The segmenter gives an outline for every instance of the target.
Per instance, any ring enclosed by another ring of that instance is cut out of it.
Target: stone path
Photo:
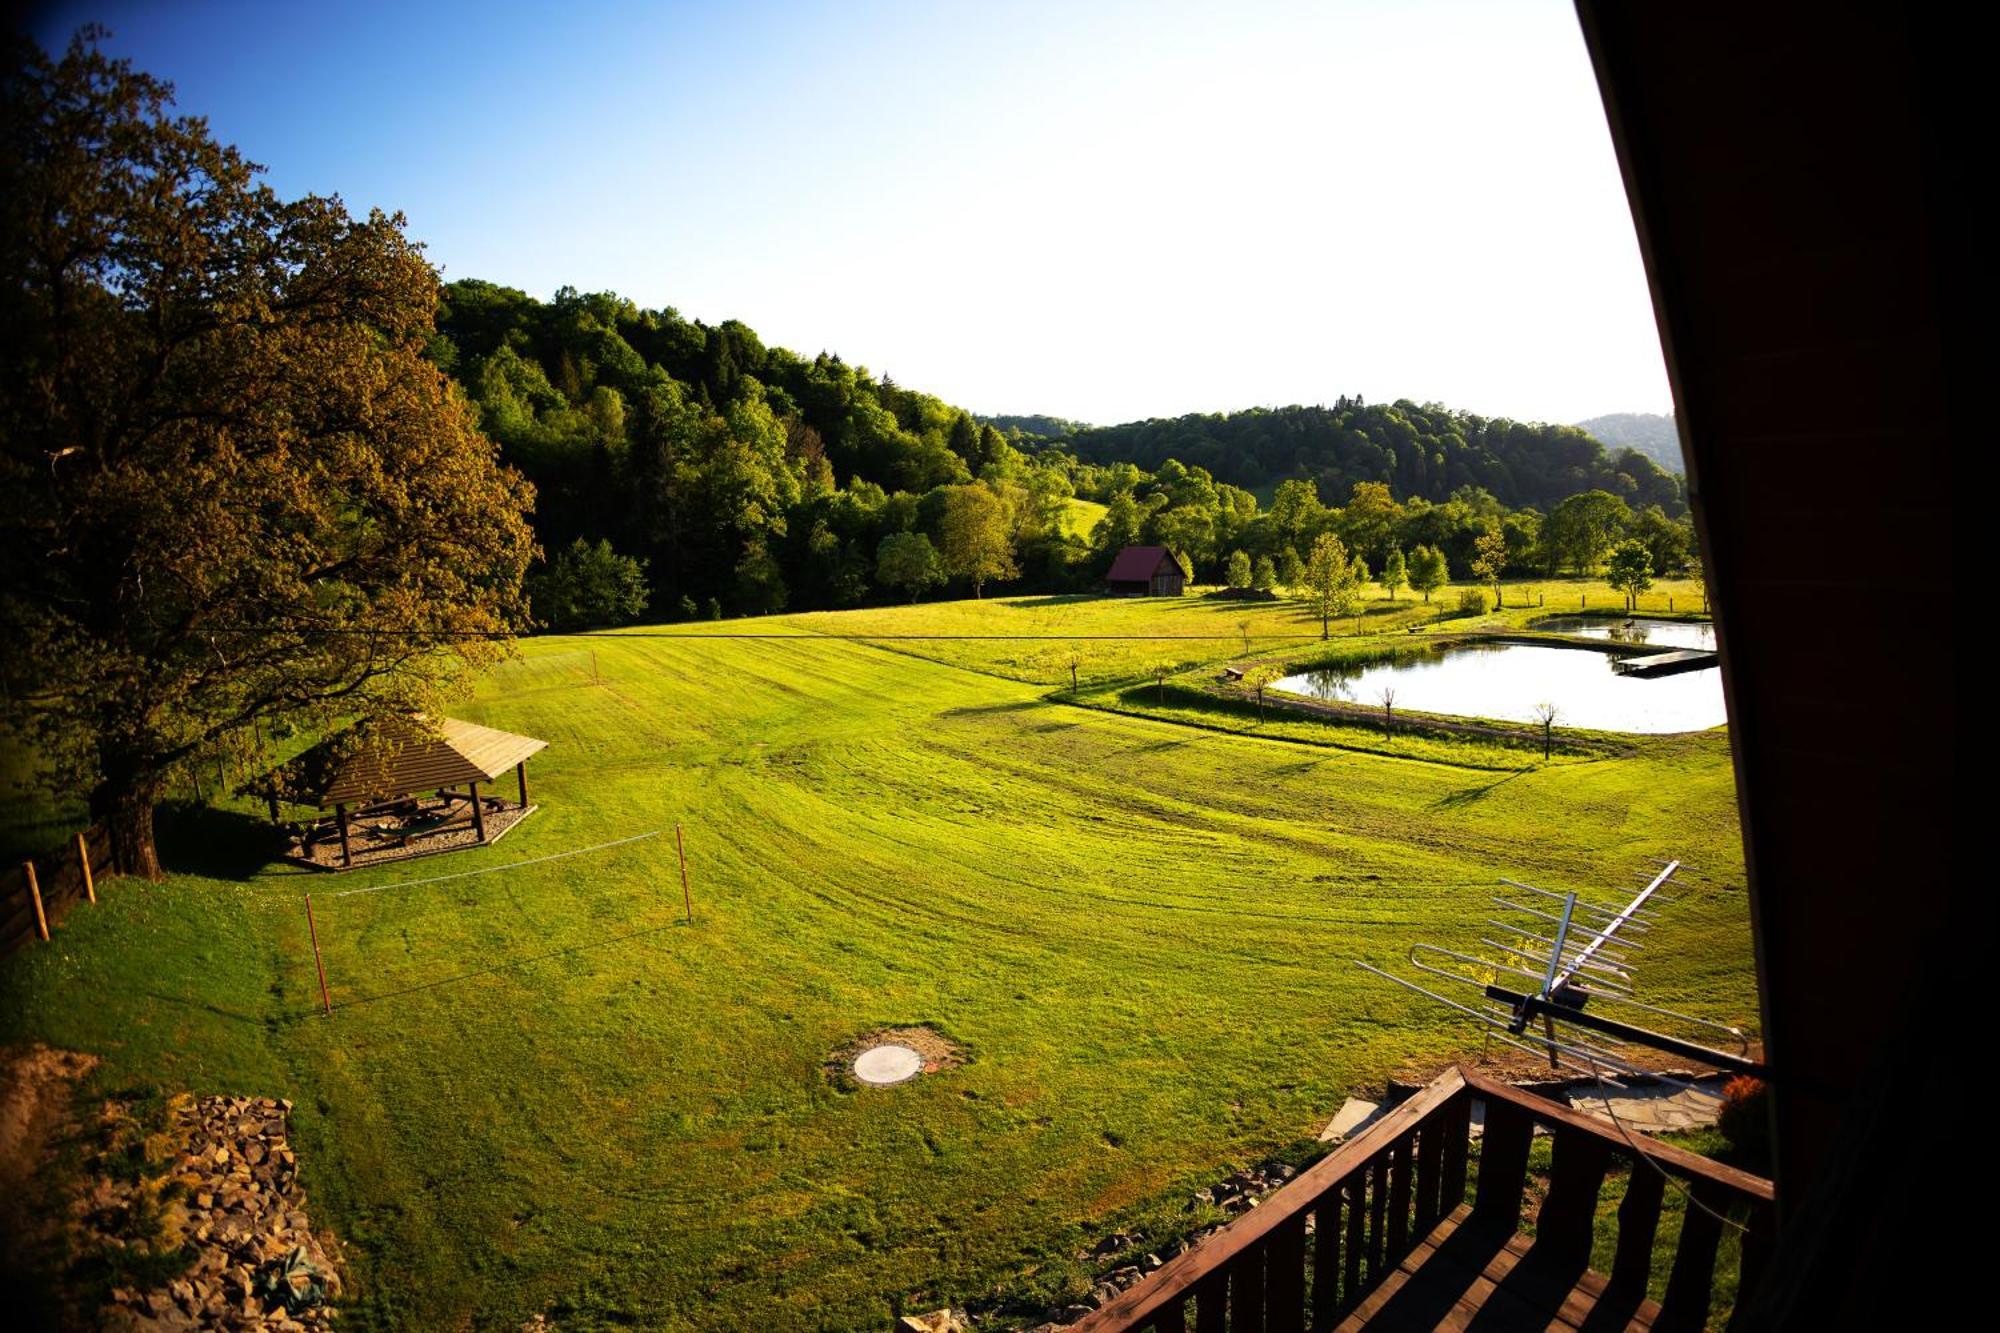
[[[1623,1091],[1606,1087],[1602,1092],[1593,1084],[1571,1087],[1566,1099],[1573,1108],[1609,1120],[1606,1102],[1617,1120],[1631,1131],[1651,1134],[1695,1129],[1716,1123],[1721,1105],[1719,1097],[1663,1083],[1648,1085],[1628,1085]],[[1719,1094],[1723,1079],[1697,1081],[1697,1085]]]
[[[1721,1105],[1719,1098],[1673,1084],[1629,1084],[1623,1089],[1607,1086],[1601,1089],[1593,1080],[1576,1080],[1563,1093],[1562,1100],[1575,1109],[1607,1120],[1614,1116],[1630,1132],[1652,1134],[1689,1130],[1715,1124]],[[1384,1104],[1350,1097],[1318,1136],[1321,1142],[1339,1143],[1358,1135],[1384,1113]],[[1483,1104],[1475,1103],[1471,1117],[1471,1136],[1478,1137],[1483,1131]],[[1723,1078],[1695,1080],[1697,1086],[1719,1093]],[[1537,1124],[1535,1134],[1544,1135],[1549,1131]]]

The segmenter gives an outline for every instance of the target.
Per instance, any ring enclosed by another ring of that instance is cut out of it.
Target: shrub
[[[1723,1089],[1723,1103],[1718,1115],[1718,1128],[1729,1141],[1741,1166],[1764,1175],[1770,1172],[1770,1145],[1768,1096],[1765,1084],[1754,1077],[1740,1076],[1728,1080]]]
[[[1483,615],[1487,609],[1486,597],[1482,590],[1475,588],[1466,588],[1461,591],[1458,598],[1457,614],[1461,616],[1474,616]]]

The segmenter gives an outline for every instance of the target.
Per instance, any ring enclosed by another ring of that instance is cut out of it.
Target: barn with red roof
[[[1179,562],[1168,547],[1162,546],[1131,546],[1119,551],[1105,579],[1106,593],[1129,595],[1180,596],[1185,592],[1185,574]]]

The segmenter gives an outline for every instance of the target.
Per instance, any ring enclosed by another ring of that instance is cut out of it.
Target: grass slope
[[[1464,937],[1496,874],[1567,886],[1628,882],[1648,856],[1683,855],[1726,884],[1742,882],[1729,755],[1721,733],[1645,742],[1629,757],[1498,772],[1221,732],[1060,703],[1009,644],[848,642],[824,634],[1061,622],[1064,633],[1172,632],[1240,616],[1195,602],[990,601],[710,626],[797,634],[796,639],[669,639],[626,634],[529,642],[463,715],[552,741],[531,775],[541,811],[496,847],[332,879],[219,859],[251,820],[217,813],[165,883],[114,882],[56,938],[0,966],[0,1041],[36,1039],[105,1055],[98,1088],[135,1082],[291,1097],[315,1215],[346,1239],[359,1283],[347,1327],[513,1326],[544,1309],[563,1327],[850,1328],[1004,1289],[1052,1292],[1077,1279],[1072,1252],[1104,1226],[1311,1132],[1354,1086],[1477,1042],[1429,1006],[1362,975],[1349,960],[1393,964],[1414,940]],[[1676,930],[1648,955],[1648,996],[1743,1022],[1755,1014],[1742,895],[1718,890],[1676,906]],[[966,1065],[895,1089],[843,1090],[824,1070],[832,1051],[871,1028],[929,1022],[966,1047]],[[375,893],[349,892],[519,861],[657,829],[669,835],[499,873]],[[300,894],[312,890],[337,1009],[321,1019]],[[688,830],[697,921],[682,926],[673,823]],[[1105,646],[1104,675],[1132,671],[1150,645]]]

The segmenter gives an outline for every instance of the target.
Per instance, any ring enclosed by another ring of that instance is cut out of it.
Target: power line
[[[1157,642],[1241,641],[1242,632],[1201,634],[1005,634],[843,633],[798,632],[794,633],[742,632],[691,633],[667,631],[576,632],[520,635],[506,632],[435,632],[431,631],[347,628],[294,629],[267,627],[212,627],[201,632],[255,635],[294,634],[328,636],[418,637],[444,639],[544,641],[558,639],[613,641],[629,639],[846,641],[966,641],[1021,642],[1044,641],[1071,642],[1098,641]],[[1322,636],[1315,633],[1250,633],[1252,640],[1319,640]]]

